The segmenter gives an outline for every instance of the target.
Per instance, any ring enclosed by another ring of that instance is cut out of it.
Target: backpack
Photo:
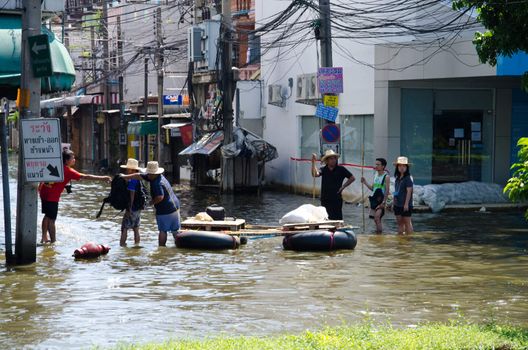
[[[373,193],[372,195],[368,197],[370,206],[371,209],[375,209],[378,206],[383,202],[384,196],[383,192],[381,188],[377,188]],[[381,185],[383,188],[387,174],[385,174],[382,180]]]
[[[138,208],[138,210],[143,210],[145,207],[147,195],[145,187],[142,181],[139,181],[139,189],[136,189],[134,199],[133,207]]]
[[[111,183],[111,187],[109,196],[103,199],[102,205],[96,217],[99,218],[103,210],[105,204],[109,203],[114,209],[122,211],[129,207],[129,203],[130,197],[128,189],[128,184],[126,180],[119,175],[115,175]],[[134,206],[138,208],[143,209],[146,201],[146,197],[145,190],[143,185],[140,180],[140,190],[136,192],[134,200]]]

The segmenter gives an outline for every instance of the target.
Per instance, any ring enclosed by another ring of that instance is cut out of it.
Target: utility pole
[[[34,263],[36,259],[37,219],[37,193],[36,186],[32,183],[26,181],[23,152],[21,149],[19,153],[17,196],[16,237],[16,243],[15,247],[16,261],[19,264],[25,264]],[[20,91],[21,95],[29,94],[29,108],[24,107],[21,103],[20,114],[20,119],[27,119],[40,116],[40,111],[41,79],[33,76],[30,60],[30,48],[28,42],[28,37],[41,34],[41,0],[23,0],[22,27],[21,58],[21,80]]]
[[[5,247],[5,251],[6,261],[8,265],[15,263],[12,247],[11,211],[10,204],[9,174],[8,163],[7,138],[7,126],[6,121],[9,111],[7,100],[1,98],[1,106],[2,112],[0,112],[0,138],[1,158],[2,180],[4,214]]]
[[[103,88],[104,102],[104,109],[109,110],[111,105],[110,86],[109,87],[110,79],[109,75],[110,71],[110,58],[109,49],[108,26],[108,4],[106,0],[103,0],[102,3],[102,19],[101,17],[103,48],[103,72],[104,84]],[[107,150],[108,150],[107,140],[106,136],[108,131],[106,126],[103,129],[103,157],[108,159],[109,157]]]
[[[117,16],[117,42],[119,74],[118,83],[119,81],[119,101],[120,113],[119,146],[120,151],[119,156],[121,162],[125,162],[127,158],[127,146],[128,140],[126,140],[125,124],[124,105],[124,83],[123,72],[122,70],[124,65],[123,52],[123,42],[121,26],[121,16]],[[124,143],[123,145],[121,139],[125,137]]]
[[[320,34],[321,38],[320,42],[321,52],[321,67],[333,67],[332,54],[332,36],[331,32],[330,9],[330,0],[319,0],[320,22],[321,20]]]
[[[94,54],[95,50],[95,29],[93,23],[90,27],[90,39],[91,53],[92,73],[92,78],[91,82],[93,83],[97,80],[96,73],[97,73],[96,66],[97,64],[96,59],[96,55]]]
[[[161,7],[156,8],[156,38],[157,44],[156,55],[157,77],[158,99],[157,109],[158,119],[157,146],[157,159],[162,167],[162,158],[161,160],[162,149],[161,151],[162,144],[161,140],[162,136],[162,130],[161,125],[163,114],[163,99],[164,77],[163,67],[164,59],[163,41],[162,32],[162,26]]]
[[[148,71],[149,59],[147,55],[146,57],[146,52],[145,50],[144,67],[144,99],[143,103],[144,111],[144,118],[146,122],[148,119]],[[144,135],[144,164],[145,168],[147,166],[148,158],[148,135]]]
[[[233,83],[232,60],[232,47],[231,28],[232,24],[231,15],[231,0],[222,0],[222,15],[223,21],[222,40],[223,44],[222,51],[222,105],[223,117],[224,139],[223,144],[226,145],[232,142],[233,138],[233,110],[232,106],[233,96]],[[234,158],[222,158],[222,184],[221,188],[223,192],[234,192]]]

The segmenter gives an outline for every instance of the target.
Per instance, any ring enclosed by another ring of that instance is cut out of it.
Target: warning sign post
[[[59,119],[53,118],[37,118],[33,119],[21,119],[21,142],[23,150],[25,178],[27,182],[60,182],[64,180],[60,131],[60,124]]]

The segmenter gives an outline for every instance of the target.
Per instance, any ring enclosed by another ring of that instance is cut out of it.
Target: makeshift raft
[[[244,219],[225,218],[225,220],[219,221],[202,221],[192,218],[188,218],[181,223],[182,230],[217,231],[230,235],[251,237],[260,236],[282,236],[294,234],[300,232],[318,230],[328,230],[333,231],[344,226],[343,220],[336,220],[307,223],[299,223],[287,224],[280,226],[255,225],[247,224]]]
[[[180,231],[176,236],[176,247],[180,248],[208,250],[219,250],[238,249],[240,245],[247,242],[247,238],[235,236],[220,232],[200,231]]]
[[[299,232],[291,235],[285,236],[283,240],[283,246],[285,250],[304,251],[330,251],[344,249],[354,249],[357,244],[356,236],[352,229],[344,229],[342,228],[335,231],[326,231],[322,230],[316,231]]]

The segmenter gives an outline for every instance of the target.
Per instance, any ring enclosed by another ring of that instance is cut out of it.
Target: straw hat
[[[164,168],[160,167],[159,166],[157,161],[149,161],[147,164],[146,173],[149,174],[153,174],[158,175],[156,174],[161,174],[164,172]]]
[[[336,159],[340,157],[340,155],[332,150],[333,149],[328,149],[330,150],[326,150],[322,158],[321,157],[321,162],[326,162],[327,158],[334,157],[336,157]]]
[[[393,162],[393,165],[409,165],[413,164],[409,162],[407,157],[401,156],[400,157],[399,156],[395,162]]]
[[[139,167],[138,164],[139,166],[138,160],[131,158],[130,157],[127,161],[126,165],[121,165],[120,167],[124,169],[129,169],[141,171],[144,171],[144,169]]]

